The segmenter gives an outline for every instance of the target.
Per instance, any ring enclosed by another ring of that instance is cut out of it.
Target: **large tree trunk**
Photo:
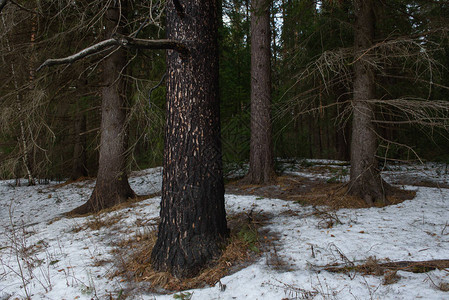
[[[366,62],[368,54],[363,53],[373,45],[375,22],[373,8],[374,0],[355,0],[355,50],[356,60],[354,64],[354,73],[353,115],[351,149],[351,166],[349,192],[353,195],[360,197],[365,200],[368,205],[373,205],[374,200],[379,200],[384,201],[385,197],[384,185],[377,164],[376,154],[378,145],[377,137],[373,123],[374,113],[374,109],[369,101],[375,99],[375,88],[374,73],[370,64]]]
[[[165,139],[162,197],[158,238],[152,253],[152,265],[157,270],[170,272],[179,277],[190,277],[195,275],[214,258],[220,254],[220,244],[228,234],[224,203],[224,190],[221,153],[220,134],[218,75],[218,45],[217,40],[218,30],[217,0],[194,0],[190,1],[167,1],[167,38],[187,42],[189,53],[183,56],[173,50],[167,50],[167,115]],[[178,2],[179,6],[175,9],[173,2]]]
[[[126,51],[123,49],[118,49],[108,56],[105,60],[103,66],[103,73],[104,87],[102,91],[100,154],[99,159],[99,167],[97,177],[96,185],[90,199],[83,205],[72,211],[72,213],[81,214],[91,212],[95,212],[115,205],[135,196],[135,194],[129,184],[126,169],[126,163],[127,131],[125,124],[126,114],[125,105],[126,107],[126,85],[123,74],[126,64]],[[117,2],[113,1],[105,14],[105,35],[108,37],[117,32],[123,34],[125,33],[121,24],[119,24],[121,16],[120,13],[126,11],[125,1],[121,1],[121,8]]]
[[[250,153],[249,172],[246,177],[247,181],[254,184],[269,183],[275,176],[272,140],[271,109],[271,93],[270,36],[270,1],[264,0],[253,0],[251,8],[251,130]]]

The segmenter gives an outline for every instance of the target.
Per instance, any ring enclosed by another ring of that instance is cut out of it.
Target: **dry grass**
[[[71,180],[71,179],[59,184],[54,185],[53,188],[60,188],[66,186],[70,184],[77,183],[81,183],[85,184],[93,181],[96,179],[93,177],[81,177],[75,180]],[[82,187],[82,185],[79,185],[79,187]]]
[[[303,205],[324,206],[328,206],[333,209],[348,208],[365,208],[369,207],[363,199],[353,196],[347,194],[348,188],[346,184],[320,180],[312,180],[308,178],[292,175],[284,175],[276,178],[274,183],[266,185],[249,185],[239,180],[231,182],[226,186],[226,192],[234,194],[249,195],[295,201]],[[387,203],[392,204],[397,204],[409,199],[413,199],[415,195],[415,191],[407,191],[392,187],[388,187]],[[376,207],[386,206],[381,203],[375,203]],[[322,172],[324,170],[317,170]]]
[[[84,223],[80,224],[76,224],[71,228],[71,232],[73,233],[77,233],[84,230],[88,229],[93,230],[98,230],[107,228],[111,228],[114,225],[121,221],[123,217],[123,214],[109,215],[101,213],[96,213],[98,214],[91,214]]]
[[[89,218],[85,224],[85,228],[88,228],[92,230],[98,230],[106,228],[109,228],[116,224],[121,220],[123,216],[121,215],[107,216],[95,215],[94,215],[90,218]]]
[[[134,198],[131,198],[124,202],[117,204],[112,207],[104,209],[99,213],[109,213],[115,211],[121,210],[125,208],[130,208],[134,207],[140,202],[151,198],[156,197],[161,195],[160,191],[159,193],[155,193],[147,195],[138,195]]]
[[[384,274],[383,285],[386,285],[393,284],[399,281],[401,277],[401,276],[397,274],[397,270],[386,270]]]
[[[285,258],[285,256],[279,254],[276,247],[275,243],[271,242],[269,244],[270,250],[267,254],[266,258],[266,262],[267,266],[274,270],[282,272],[288,272],[293,271],[291,263]]]
[[[207,286],[212,286],[220,282],[221,278],[244,267],[255,260],[261,253],[262,246],[259,237],[258,228],[266,222],[267,217],[262,215],[242,214],[231,216],[228,223],[231,231],[229,240],[220,257],[214,261],[197,276],[193,278],[181,279],[177,278],[166,272],[158,272],[152,269],[151,262],[151,253],[156,241],[156,232],[155,228],[149,230],[128,240],[121,241],[116,245],[114,254],[118,259],[117,269],[110,277],[122,276],[126,281],[133,282],[149,282],[153,291],[179,291]],[[252,239],[257,236],[257,240]]]
[[[313,188],[309,193],[301,195],[292,195],[288,198],[304,205],[327,206],[333,209],[350,208],[365,208],[369,207],[363,199],[353,196],[347,194],[348,187],[344,184],[323,183],[322,185]],[[408,191],[395,188],[390,188],[389,195],[387,195],[387,202],[391,205],[398,204],[406,200],[412,199],[416,196],[416,191]],[[381,207],[386,205],[376,201],[375,206]]]
[[[263,197],[280,199],[289,200],[288,196],[308,193],[314,187],[322,183],[318,181],[314,181],[304,177],[292,175],[277,176],[272,184],[262,185],[250,185],[241,180],[236,180],[231,182],[226,185],[226,193],[246,195],[248,194]]]
[[[98,212],[91,212],[84,214],[79,214],[71,212],[69,212],[65,214],[67,217],[71,217],[75,218],[79,217],[98,216],[127,208],[131,208],[136,206],[136,204],[147,199],[149,199],[160,195],[160,193],[153,193],[155,194],[143,195],[139,195],[134,198],[129,198],[127,201],[120,203],[108,208],[106,208]]]
[[[380,263],[376,257],[371,256],[369,257],[368,257],[365,263],[361,265],[356,266],[356,269],[361,273],[365,275],[371,275],[380,276],[384,275],[385,269],[381,267]]]
[[[395,283],[399,281],[401,277],[396,273],[400,271],[418,273],[425,273],[436,269],[443,270],[447,269],[449,266],[449,260],[410,261],[390,261],[387,259],[388,262],[384,263],[379,262],[375,257],[368,257],[363,264],[356,265],[352,262],[346,263],[342,265],[336,265],[326,266],[322,269],[334,273],[344,273],[348,275],[352,278],[355,276],[351,273],[359,273],[363,275],[368,275],[383,276],[383,284],[386,285]],[[448,287],[446,282],[435,283],[431,277],[427,274],[428,278],[435,287],[443,291]]]

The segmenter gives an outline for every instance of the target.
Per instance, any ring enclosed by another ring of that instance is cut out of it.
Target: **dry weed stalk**
[[[275,280],[279,283],[278,284],[274,284],[270,282],[266,282],[262,284],[264,285],[268,285],[277,288],[283,289],[285,294],[290,298],[286,299],[301,299],[306,300],[316,298],[314,297],[320,293],[315,289],[311,291],[295,286],[295,285],[282,282],[283,281]]]
[[[314,211],[313,215],[320,217],[321,219],[318,223],[318,228],[322,228],[327,229],[334,227],[334,225],[341,225],[343,224],[341,220],[339,218],[335,210],[329,208],[325,210],[320,209],[315,206],[313,206]]]
[[[10,244],[3,249],[8,249],[11,256],[14,260],[14,262],[4,260],[3,258],[0,258],[0,262],[3,267],[19,278],[22,283],[22,288],[25,294],[26,299],[31,299],[31,286],[32,280],[36,282],[47,292],[51,291],[53,286],[51,278],[50,269],[56,260],[54,256],[48,250],[48,244],[42,240],[30,245],[28,239],[30,232],[26,231],[26,227],[24,223],[19,226],[14,222],[14,213],[13,204],[11,201],[9,208],[9,227],[5,228],[5,234]],[[39,258],[38,253],[44,249],[45,257],[44,259]]]

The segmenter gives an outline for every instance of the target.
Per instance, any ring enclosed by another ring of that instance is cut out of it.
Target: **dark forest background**
[[[102,61],[101,55],[64,66],[37,73],[36,69],[46,58],[68,56],[102,39],[102,19],[96,15],[101,4],[94,1],[77,1],[76,6],[56,1],[24,1],[8,5],[1,14],[0,130],[0,178],[24,178],[29,170],[34,178],[63,180],[96,175],[98,164]],[[282,0],[271,2],[272,121],[274,153],[277,161],[281,159],[318,158],[350,160],[352,79],[354,32],[354,13],[351,1]],[[449,60],[447,31],[448,1],[427,0],[411,1],[376,1],[375,15],[376,19],[375,39],[376,55],[376,95],[382,105],[376,106],[376,131],[379,137],[378,160],[429,160],[449,163],[449,146],[446,117],[449,100]],[[248,162],[250,143],[250,10],[248,0],[224,0],[222,4],[222,21],[220,25],[220,86],[223,158],[226,170]],[[129,170],[142,169],[161,165],[163,156],[165,113],[165,51],[132,50],[129,54],[127,72],[128,146]],[[150,8],[147,1],[132,1],[131,15],[144,15],[135,12],[152,10],[153,23],[138,29],[147,16],[129,23],[129,32],[140,30],[147,39],[164,38],[164,9],[159,0]]]

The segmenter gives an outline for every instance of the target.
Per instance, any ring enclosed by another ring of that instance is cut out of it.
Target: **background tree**
[[[251,139],[250,150],[249,171],[246,178],[249,182],[258,184],[271,182],[275,176],[272,137],[271,114],[271,56],[270,5],[270,1],[264,0],[252,0],[251,5]]]
[[[447,127],[444,119],[446,102],[442,102],[434,91],[439,89],[435,83],[444,69],[440,50],[447,30],[442,25],[440,17],[430,19],[424,15],[436,8],[434,3],[424,2],[412,4],[399,0],[388,2],[375,2],[374,8],[360,10],[361,3],[346,1],[331,4],[325,1],[319,8],[313,5],[300,7],[308,1],[288,1],[284,17],[285,32],[289,30],[291,39],[285,38],[284,47],[297,43],[297,47],[288,51],[283,63],[289,64],[284,69],[287,76],[289,65],[296,76],[289,75],[295,80],[289,83],[278,105],[279,111],[275,119],[292,137],[299,136],[287,131],[299,122],[298,130],[305,135],[305,139],[314,151],[303,156],[313,157],[318,150],[319,156],[332,157],[330,134],[335,134],[335,154],[347,152],[339,150],[342,137],[351,138],[348,133],[329,130],[329,124],[337,124],[341,129],[353,125],[354,133],[364,128],[365,134],[353,138],[352,157],[353,173],[350,186],[350,190],[370,203],[375,200],[383,200],[388,187],[380,178],[379,162],[400,158],[409,159],[411,155],[425,155],[431,140],[421,139],[420,143],[427,140],[427,145],[420,149],[416,147],[416,131],[423,129],[424,137],[429,131],[427,126],[431,126],[433,132],[439,132],[436,127]],[[306,25],[297,20],[289,23],[288,12],[304,12],[304,20],[312,20]],[[307,125],[308,114],[323,121],[311,126]],[[365,182],[363,192],[357,184],[358,179]],[[371,22],[369,26],[361,21],[367,19]],[[288,147],[288,142],[283,140],[284,149]],[[360,127],[361,118],[365,125]],[[370,5],[369,0],[362,5]],[[285,117],[286,122],[278,121]],[[348,105],[351,98],[355,101]],[[445,6],[439,6],[440,11]],[[363,99],[359,104],[357,99]]]
[[[376,155],[378,146],[376,133],[373,122],[374,117],[374,110],[370,101],[376,99],[375,90],[375,76],[373,71],[366,53],[373,44],[375,28],[374,2],[370,0],[365,1],[355,0],[354,5],[355,16],[354,45],[355,60],[354,65],[354,78],[352,134],[351,147],[351,167],[349,189],[350,193],[364,199],[368,205],[373,205],[373,201],[378,199],[384,201],[386,187],[383,183],[378,166]]]
[[[165,148],[161,210],[161,220],[158,231],[158,238],[151,255],[153,267],[158,270],[170,272],[178,277],[189,277],[195,275],[215,257],[220,254],[220,245],[228,233],[224,203],[224,190],[222,168],[220,137],[220,123],[218,77],[218,1],[210,1],[195,0],[187,2],[171,1],[167,3],[167,38],[187,42],[188,54],[182,55],[174,51],[167,51],[167,118],[165,138]],[[176,8],[173,2],[178,4]]]
[[[30,90],[29,71],[31,66],[34,69],[47,58],[68,56],[101,40],[104,33],[103,26],[104,4],[99,1],[79,1],[75,3],[68,1],[29,1],[18,5],[9,1],[2,13],[6,26],[5,31],[11,46],[11,51],[7,50],[6,39],[0,39],[1,55],[5,68],[4,78],[17,78],[18,88],[14,87],[11,80],[3,80],[0,89],[1,104],[2,109],[0,155],[1,176],[8,177],[15,176],[19,178],[26,175],[22,162],[22,143],[18,144],[19,120],[23,121],[25,135],[28,141],[27,146],[34,177],[40,179],[64,180],[68,178],[75,179],[81,175],[95,176],[98,168],[98,152],[100,141],[100,106],[102,82],[102,55],[94,55],[69,67],[49,69],[45,72],[38,72]],[[126,93],[127,105],[132,104],[126,122],[132,130],[128,153],[134,159],[127,161],[126,167],[144,167],[160,165],[162,161],[163,136],[159,133],[163,130],[163,116],[156,110],[165,108],[163,91],[153,91],[151,110],[148,101],[148,90],[159,82],[165,67],[163,56],[159,51],[127,58],[128,71],[125,77],[129,79]],[[142,36],[157,37],[161,33],[161,27],[153,24],[160,21],[163,9],[160,2],[151,4],[147,2],[132,1],[134,16],[126,16],[129,30],[140,28]],[[29,65],[30,35],[33,18],[37,23],[34,46],[33,66]],[[16,97],[19,93],[23,94],[21,103],[23,112],[29,117],[24,118],[16,113]],[[14,77],[11,73],[10,61],[20,70]],[[85,131],[78,126],[86,118]],[[144,71],[141,66],[146,63],[150,67]],[[150,142],[153,150],[158,147],[158,151],[148,151]],[[147,14],[150,9],[153,13],[150,19]],[[83,169],[82,173],[71,171]],[[34,10],[36,17],[31,17]],[[146,126],[150,121],[152,126]]]
[[[178,48],[172,41],[152,41],[136,39],[130,36],[125,36],[130,21],[127,17],[127,1],[120,2],[107,7],[100,7],[100,14],[104,19],[104,34],[106,39],[75,54],[61,59],[47,59],[40,67],[71,63],[85,57],[88,53],[92,55],[102,51],[109,51],[103,61],[102,117],[99,167],[96,186],[89,200],[85,204],[70,212],[79,214],[98,211],[124,201],[134,196],[127,179],[127,161],[126,157],[128,136],[126,112],[127,108],[127,92],[125,79],[126,67],[132,62],[127,59],[125,46],[131,46],[131,49],[142,48],[158,49],[163,48]],[[141,30],[148,20],[144,20],[140,28],[134,33],[134,37]]]
[[[81,214],[89,212],[95,212],[115,205],[135,196],[135,194],[129,185],[126,166],[127,166],[126,158],[127,140],[127,129],[125,125],[126,115],[126,84],[125,75],[127,64],[127,59],[126,50],[121,47],[119,47],[106,57],[103,63],[103,69],[102,112],[100,150],[99,159],[99,167],[96,181],[96,185],[90,199],[84,204],[71,212]],[[104,36],[109,37],[115,33],[126,34],[125,30],[127,7],[127,0],[119,2],[113,1],[106,9],[104,17],[105,29]]]

